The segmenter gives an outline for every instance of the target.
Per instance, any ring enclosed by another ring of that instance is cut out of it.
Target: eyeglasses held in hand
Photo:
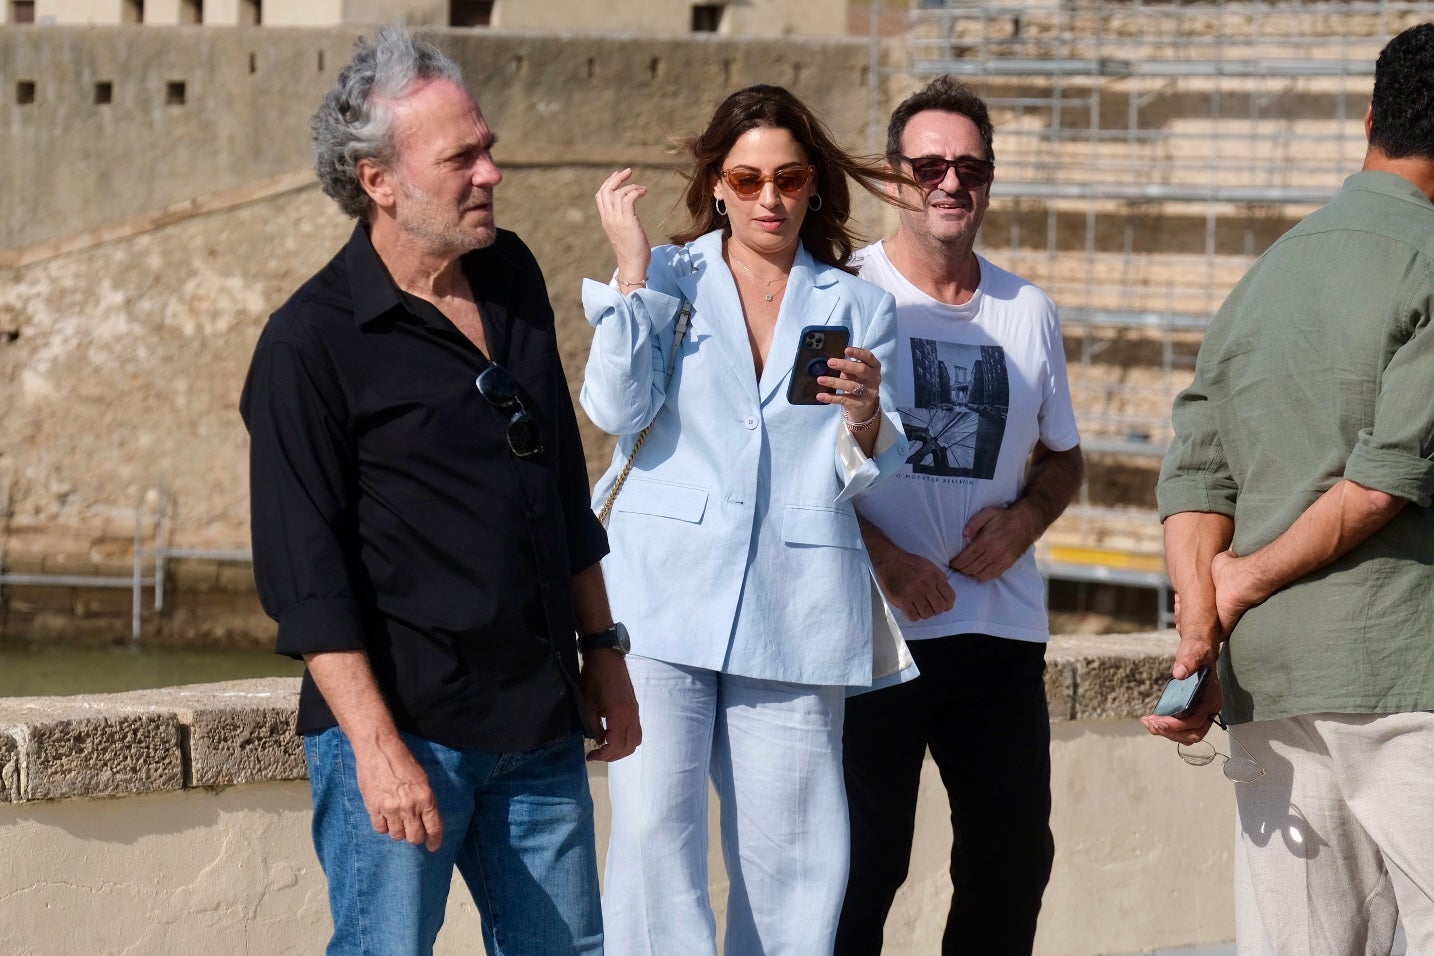
[[[475,384],[481,396],[496,409],[504,413],[512,413],[507,425],[506,440],[510,449],[517,457],[528,457],[544,451],[538,421],[527,411],[518,395],[516,384],[508,373],[500,366],[492,362],[477,376]]]
[[[967,156],[951,160],[935,156],[912,157],[900,156],[902,160],[911,166],[913,178],[922,186],[930,190],[938,187],[945,178],[948,169],[955,169],[959,184],[968,188],[979,188],[989,183],[993,177],[995,163]]]
[[[807,186],[816,171],[813,165],[797,165],[780,168],[769,176],[749,167],[738,167],[720,170],[722,178],[738,197],[745,200],[757,198],[766,182],[772,182],[779,191],[788,195],[795,195]]]
[[[1227,778],[1236,783],[1250,783],[1265,775],[1265,769],[1259,765],[1232,734],[1229,740],[1244,753],[1244,757],[1234,757],[1220,753],[1205,739],[1193,745],[1177,744],[1177,751],[1182,760],[1193,766],[1206,766],[1219,757],[1223,758],[1222,771]],[[1228,726],[1218,713],[1213,718],[1217,725],[1228,731]]]

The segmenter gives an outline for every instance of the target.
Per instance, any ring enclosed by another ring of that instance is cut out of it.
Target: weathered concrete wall
[[[591,0],[499,0],[492,9],[493,26],[502,27],[684,34],[692,29],[692,4],[664,0],[630,0],[596,3]],[[447,26],[450,4],[444,0],[269,0],[260,4],[263,25],[317,27],[345,24],[364,25],[400,21],[413,25]],[[847,30],[847,0],[749,0],[727,4],[720,32],[766,35],[840,35]],[[37,0],[34,10],[36,23],[107,25],[121,24],[130,18],[123,0]],[[206,0],[202,5],[203,24],[211,26],[251,25],[252,14],[240,0]],[[148,0],[143,9],[145,25],[172,25],[193,22],[194,8],[176,0]],[[0,3],[0,25],[9,21],[11,3]]]
[[[98,227],[175,203],[307,167],[311,162],[308,119],[348,56],[355,28],[233,30],[36,28],[0,27],[0,130],[7,131],[0,151],[0,251]],[[499,155],[538,155],[552,165],[651,157],[669,135],[701,126],[721,95],[758,80],[785,84],[809,101],[847,142],[860,144],[867,104],[864,93],[870,48],[860,40],[743,39],[724,37],[638,37],[443,30],[434,36],[459,62],[504,141]],[[13,92],[20,81],[35,82],[34,102],[19,104]],[[96,104],[95,83],[112,82],[112,102]],[[178,104],[171,84],[183,84],[183,102]]]
[[[330,932],[324,885],[309,839],[309,804],[297,739],[290,735],[297,680],[241,682],[101,697],[0,701],[0,856],[9,864],[0,871],[0,951],[35,954],[119,952],[317,952]],[[1181,764],[1168,744],[1150,739],[1132,717],[1149,709],[1175,644],[1167,634],[1123,638],[1056,640],[1049,656],[1056,864],[1041,918],[1036,951],[1044,956],[1086,956],[1228,941],[1233,933],[1230,850],[1233,802],[1228,782],[1215,770]],[[949,819],[938,776],[930,763],[925,769],[912,871],[889,920],[886,953],[936,952],[945,915]],[[451,897],[439,953],[471,952],[479,937],[476,912],[460,881]],[[609,811],[604,767],[592,771],[601,853],[605,851]],[[726,892],[713,817],[712,891],[722,920]],[[1000,786],[999,768],[973,768]],[[1167,879],[1177,869],[1191,877],[1177,886]]]
[[[560,23],[563,29],[578,30],[684,34],[692,29],[692,4],[660,0],[629,0],[623,3],[593,3],[588,0],[501,0],[494,7],[494,25],[507,28],[553,29]],[[847,31],[848,0],[745,0],[739,3],[726,3],[719,28],[721,33],[771,37],[786,36],[837,36]]]

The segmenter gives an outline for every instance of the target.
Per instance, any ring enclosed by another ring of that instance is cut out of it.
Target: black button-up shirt
[[[491,406],[477,391],[474,380],[489,360],[433,306],[396,288],[361,225],[341,252],[272,316],[259,341],[240,403],[251,438],[251,493],[255,572],[261,600],[278,623],[277,652],[289,655],[363,649],[399,728],[448,746],[512,752],[545,745],[583,726],[571,575],[598,562],[607,551],[606,535],[592,514],[580,436],[556,345],[553,313],[538,264],[520,238],[501,229],[494,244],[463,256],[462,265],[479,305],[492,358],[516,380],[524,406],[540,421],[544,451],[526,459],[511,454],[505,439],[509,414]],[[335,726],[335,719],[310,676],[304,677],[297,728],[305,734]]]

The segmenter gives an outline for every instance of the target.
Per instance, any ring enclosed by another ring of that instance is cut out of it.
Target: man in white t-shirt
[[[911,177],[921,188],[898,187],[906,204],[896,236],[857,253],[861,276],[895,295],[899,327],[897,376],[890,382],[913,451],[904,470],[856,503],[877,581],[922,673],[916,680],[848,700],[844,752],[852,834],[851,870],[835,956],[878,956],[885,917],[908,868],[921,764],[929,746],[949,796],[955,836],[950,863],[954,890],[943,941],[943,955],[1031,953],[1042,894],[1051,870],[1049,727],[1043,676],[1049,629],[1044,590],[1032,546],[1071,501],[1084,475],[1057,310],[1041,289],[977,256],[972,248],[986,210],[994,171],[993,132],[986,105],[973,91],[945,76],[901,103],[889,122],[887,153],[892,168]]]

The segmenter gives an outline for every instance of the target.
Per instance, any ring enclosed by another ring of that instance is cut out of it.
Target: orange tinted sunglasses
[[[765,175],[758,171],[749,167],[739,167],[721,170],[720,175],[734,193],[741,199],[752,199],[758,196],[767,182],[771,181],[780,192],[789,195],[794,195],[806,187],[815,173],[815,167],[811,165],[786,166],[769,175]]]

